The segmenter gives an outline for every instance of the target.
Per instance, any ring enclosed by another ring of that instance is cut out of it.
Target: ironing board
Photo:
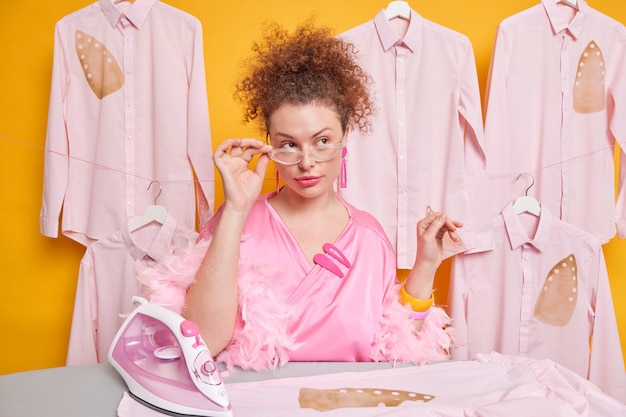
[[[507,402],[518,405],[518,411],[531,404],[534,410],[541,406],[551,411],[558,407],[558,416],[625,416],[626,406],[603,393],[588,381],[548,361],[531,361],[524,363],[524,358],[496,357],[482,361],[451,361],[418,367],[408,364],[370,363],[326,363],[292,362],[279,369],[256,372],[236,371],[224,378],[236,416],[282,415],[272,408],[272,398],[279,398],[288,415],[344,416],[356,409],[330,409],[319,414],[325,403],[314,399],[320,392],[328,399],[329,391],[338,384],[344,388],[373,389],[386,393],[379,384],[397,383],[399,377],[415,381],[411,388],[428,397],[436,396],[447,401],[444,407],[452,407],[449,414],[423,414],[428,415],[453,415],[458,408],[452,401],[457,401],[493,415],[517,416],[518,414],[497,414],[498,408]],[[21,417],[115,417],[118,404],[126,389],[124,382],[110,364],[101,364],[56,368],[18,373],[0,376],[0,416]],[[453,399],[455,392],[464,389],[474,391],[465,404],[459,394]],[[372,407],[367,409],[361,408],[355,415],[375,415],[380,408]],[[413,415],[406,409],[398,407],[391,416]],[[425,397],[420,400],[430,406],[437,402]],[[484,398],[483,405],[476,401],[476,391]],[[258,398],[264,398],[266,410],[262,410]],[[392,397],[401,387],[388,393]],[[448,386],[447,391],[435,387]],[[302,398],[301,406],[293,406]],[[303,414],[292,414],[297,409]],[[413,405],[407,401],[404,407]]]
[[[0,417],[115,417],[118,404],[126,388],[124,381],[111,365],[107,363],[62,367],[16,373],[0,376]],[[224,378],[226,383],[252,382],[272,379],[319,375],[333,373],[370,371],[380,369],[389,369],[393,366],[388,363],[361,363],[345,362],[323,363],[293,362],[276,371],[270,370],[259,372],[234,371],[232,375]],[[402,364],[399,366],[410,366],[410,364]]]

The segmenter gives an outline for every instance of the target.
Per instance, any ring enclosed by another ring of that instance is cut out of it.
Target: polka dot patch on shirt
[[[304,387],[300,389],[298,400],[301,408],[311,408],[320,411],[326,411],[340,408],[353,407],[367,407],[396,406],[405,401],[419,401],[428,402],[435,398],[435,396],[407,391],[369,388],[349,388],[327,389],[316,389]]]
[[[579,59],[576,77],[573,92],[573,100],[574,110],[579,113],[590,113],[604,110],[605,106],[605,85],[604,81],[605,67],[603,56],[601,50],[592,39],[584,50]]]
[[[536,318],[543,323],[555,326],[565,326],[570,320],[574,312],[576,306],[578,290],[578,273],[575,255],[571,254],[560,261],[551,269],[546,278],[536,302],[534,312]]]
[[[76,52],[78,57],[85,77],[90,87],[96,96],[101,99],[121,88],[124,83],[124,75],[117,61],[110,51],[98,40],[84,32],[78,30],[75,32]]]

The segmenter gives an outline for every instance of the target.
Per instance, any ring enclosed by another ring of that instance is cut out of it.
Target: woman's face
[[[275,162],[280,176],[288,188],[304,198],[313,198],[333,191],[333,184],[339,175],[341,167],[341,158],[342,150],[339,145],[344,137],[344,132],[342,128],[339,116],[331,107],[323,104],[312,103],[304,105],[283,104],[271,115],[269,124],[270,144],[276,150],[285,149],[307,152],[298,163],[288,165]],[[321,162],[320,159],[326,159],[326,152],[330,152],[331,159]],[[322,152],[321,145],[338,145],[334,147],[328,147]]]

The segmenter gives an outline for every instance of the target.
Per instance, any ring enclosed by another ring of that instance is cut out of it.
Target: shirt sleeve
[[[97,297],[95,285],[95,272],[91,260],[90,251],[88,250],[80,264],[78,281],[72,320],[66,365],[70,366],[74,365],[93,364],[98,363],[97,342]]]
[[[483,119],[480,93],[478,85],[478,79],[474,54],[472,47],[469,43],[466,58],[463,68],[459,108],[461,118],[464,122],[464,158],[466,183],[465,187],[470,201],[476,240],[473,250],[481,250],[489,246],[490,234],[490,213],[481,206],[481,202],[489,201],[489,187],[485,186],[486,178],[486,155]]]
[[[594,262],[598,280],[595,298],[592,302],[593,313],[593,323],[592,346],[588,379],[604,391],[626,404],[626,375],[624,371],[624,364],[615,314],[605,261],[600,250]]]
[[[68,140],[65,120],[66,108],[66,98],[68,83],[68,72],[64,47],[62,40],[61,26],[58,22],[55,29],[51,88],[50,93],[44,161],[44,171],[42,204],[40,214],[40,231],[42,235],[54,238],[58,237],[59,219],[66,190],[69,170]]]
[[[508,52],[506,35],[502,27],[503,26],[499,26],[496,33],[496,37],[492,51],[489,71],[486,88],[485,111],[485,135],[486,141],[485,146],[488,162],[492,156],[492,149],[494,145],[488,142],[491,138],[497,138],[502,142],[506,141],[507,126],[508,122],[506,100],[506,59]]]
[[[205,70],[203,40],[201,23],[198,21],[193,34],[194,37],[190,60],[191,65],[189,75],[188,132],[188,154],[199,185],[196,190],[200,225],[204,224],[212,215],[214,204],[214,171],[212,157],[212,140],[210,128],[209,114]]]
[[[609,127],[614,138],[619,142],[620,152],[619,165],[618,194],[616,206],[616,227],[619,238],[626,238],[626,154],[625,150],[626,144],[626,118],[623,116],[626,111],[626,34],[622,34],[621,38],[617,44],[617,50],[614,56],[615,60],[613,66],[614,70],[609,81],[609,96],[611,108]]]
[[[466,267],[466,262],[471,262],[472,257],[467,257],[463,254],[459,254],[452,259],[452,264],[449,284],[448,297],[448,310],[454,324],[454,333],[457,339],[451,347],[451,359],[456,360],[464,360],[468,359],[468,351],[467,340],[468,331],[467,318],[465,313],[467,310],[467,283],[469,272]]]

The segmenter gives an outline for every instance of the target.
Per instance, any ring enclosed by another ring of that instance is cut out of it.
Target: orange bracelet
[[[430,299],[426,300],[416,298],[408,294],[405,289],[404,285],[402,285],[399,292],[399,296],[401,304],[410,304],[413,311],[418,312],[424,312],[429,310],[434,303],[434,294],[432,294]]]

